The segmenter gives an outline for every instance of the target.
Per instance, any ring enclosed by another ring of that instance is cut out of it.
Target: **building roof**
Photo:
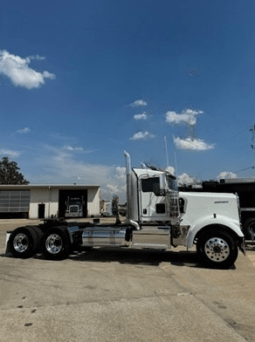
[[[25,185],[0,185],[0,190],[15,190],[13,189],[20,190],[27,190],[40,188],[41,189],[83,189],[100,188],[100,186],[99,185],[91,184],[87,185],[89,184],[29,184]]]
[[[224,179],[220,179],[220,183],[255,183],[255,178],[253,177],[249,178],[234,178]]]

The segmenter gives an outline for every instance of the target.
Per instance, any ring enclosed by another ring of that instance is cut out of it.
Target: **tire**
[[[15,229],[13,233],[11,235],[8,244],[9,242],[9,247],[11,252],[14,257],[21,258],[29,258],[33,256],[36,252],[39,244],[39,239],[37,234],[34,229],[35,228],[29,227],[21,227],[16,229]]]
[[[216,229],[205,232],[202,236],[199,237],[197,246],[197,250],[199,255],[204,263],[210,266],[218,268],[228,268],[232,266],[235,262],[237,258],[238,254],[238,250],[237,245],[232,237],[229,233]]]
[[[41,247],[42,243],[43,233],[41,229],[37,226],[33,226],[32,228],[34,229],[37,235],[38,241],[38,246],[37,244],[36,252],[40,252],[39,253],[41,252]]]
[[[43,255],[48,259],[55,260],[62,260],[68,257],[70,252],[70,245],[69,238],[67,232],[63,229],[58,228],[54,228],[49,230],[45,233],[43,237],[42,248]]]
[[[243,232],[245,236],[245,239],[250,240],[254,240],[255,236],[255,218],[250,218],[245,221],[243,228]]]

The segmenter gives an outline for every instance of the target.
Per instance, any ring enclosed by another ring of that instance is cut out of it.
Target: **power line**
[[[255,167],[253,166],[251,167],[250,167],[237,171],[233,172],[235,173],[237,173],[250,169],[254,169]]]

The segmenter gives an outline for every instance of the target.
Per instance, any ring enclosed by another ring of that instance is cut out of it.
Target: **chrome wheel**
[[[39,247],[39,233],[37,233],[34,227],[27,227],[29,226],[25,227],[16,228],[11,234],[8,244],[10,248],[10,252],[11,252],[13,256],[20,258],[28,258],[33,256],[37,251]]]
[[[204,247],[206,256],[211,260],[215,262],[220,262],[224,261],[229,257],[230,253],[230,248],[228,244],[224,239],[217,237],[213,237],[206,241],[206,242]]]
[[[60,253],[63,247],[63,241],[60,235],[53,233],[48,236],[45,242],[45,246],[47,251],[51,254],[56,254]]]
[[[70,242],[68,234],[66,227],[59,227],[57,228],[52,228],[47,231],[44,235],[42,241],[42,250],[44,255],[47,259],[56,260],[61,260],[67,258],[70,252]]]
[[[198,237],[197,246],[197,250],[199,255],[204,263],[210,266],[218,268],[228,268],[232,266],[235,262],[237,258],[238,254],[238,247],[237,242],[233,236],[220,227],[216,226],[211,229],[206,231]]]
[[[24,234],[24,233],[20,233],[16,235],[13,240],[13,246],[16,252],[17,251],[19,253],[23,253],[28,249],[29,245],[29,241],[27,235]]]

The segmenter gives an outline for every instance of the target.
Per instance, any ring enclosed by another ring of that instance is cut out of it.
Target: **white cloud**
[[[150,133],[147,131],[144,132],[140,131],[136,133],[133,135],[134,136],[129,139],[132,140],[145,140],[152,139],[156,137],[155,135]]]
[[[207,143],[200,139],[194,139],[190,138],[182,139],[178,137],[176,138],[174,138],[174,142],[177,148],[182,149],[189,150],[193,150],[202,151],[209,150],[214,148],[214,144],[207,144]]]
[[[120,201],[124,203],[126,199],[126,168],[124,167],[119,167],[119,166],[115,168],[115,175],[114,179],[111,180],[111,183],[108,183],[106,186],[106,192],[111,195],[118,195],[120,199]]]
[[[126,178],[126,169],[125,167],[121,167],[117,166],[115,172],[116,170],[116,178],[118,179],[125,180]]]
[[[197,115],[202,114],[203,114],[203,111],[197,111],[189,109],[188,109],[179,114],[173,111],[168,111],[166,114],[166,122],[171,123],[179,124],[181,123],[185,123],[191,125],[195,125],[197,120]]]
[[[0,155],[4,155],[6,156],[6,155],[12,158],[18,157],[22,154],[20,152],[6,149],[0,149]]]
[[[147,114],[145,113],[141,113],[143,114],[138,114],[134,115],[134,119],[137,120],[146,120],[147,118]]]
[[[55,79],[55,75],[46,71],[38,72],[33,69],[29,67],[29,65],[32,59],[41,60],[45,57],[36,56],[32,56],[24,58],[11,54],[5,50],[0,50],[0,73],[8,77],[12,82],[16,86],[24,87],[28,89],[38,88],[45,83],[45,79]]]
[[[113,195],[113,194],[117,194],[119,191],[119,187],[118,189],[117,185],[113,184],[107,184],[106,187],[109,192],[109,193]]]
[[[23,128],[25,129],[17,130],[17,133],[24,134],[31,132],[29,131],[31,130],[27,127]]]
[[[196,184],[197,182],[195,178],[188,175],[189,174],[183,173],[182,175],[178,176],[178,185],[189,185]]]
[[[32,60],[45,60],[45,57],[44,56],[34,55],[36,56],[31,55],[33,56],[28,56],[27,59]]]
[[[63,148],[64,150],[71,151],[83,151],[83,148],[81,147],[73,147],[69,145],[65,145]]]
[[[122,200],[126,197],[125,191],[126,193],[126,187],[125,185],[119,186],[115,184],[107,184],[106,186],[107,192],[111,195],[118,195],[120,199],[121,202],[123,202],[126,200]]]
[[[147,102],[141,99],[139,100],[137,100],[130,104],[131,107],[136,107],[147,106]]]
[[[221,172],[217,177],[217,179],[224,179],[237,178],[237,176],[235,173],[231,172],[228,172],[224,171],[226,172]]]
[[[175,168],[171,166],[168,166],[165,171],[169,172],[170,174],[174,175],[175,171]]]

